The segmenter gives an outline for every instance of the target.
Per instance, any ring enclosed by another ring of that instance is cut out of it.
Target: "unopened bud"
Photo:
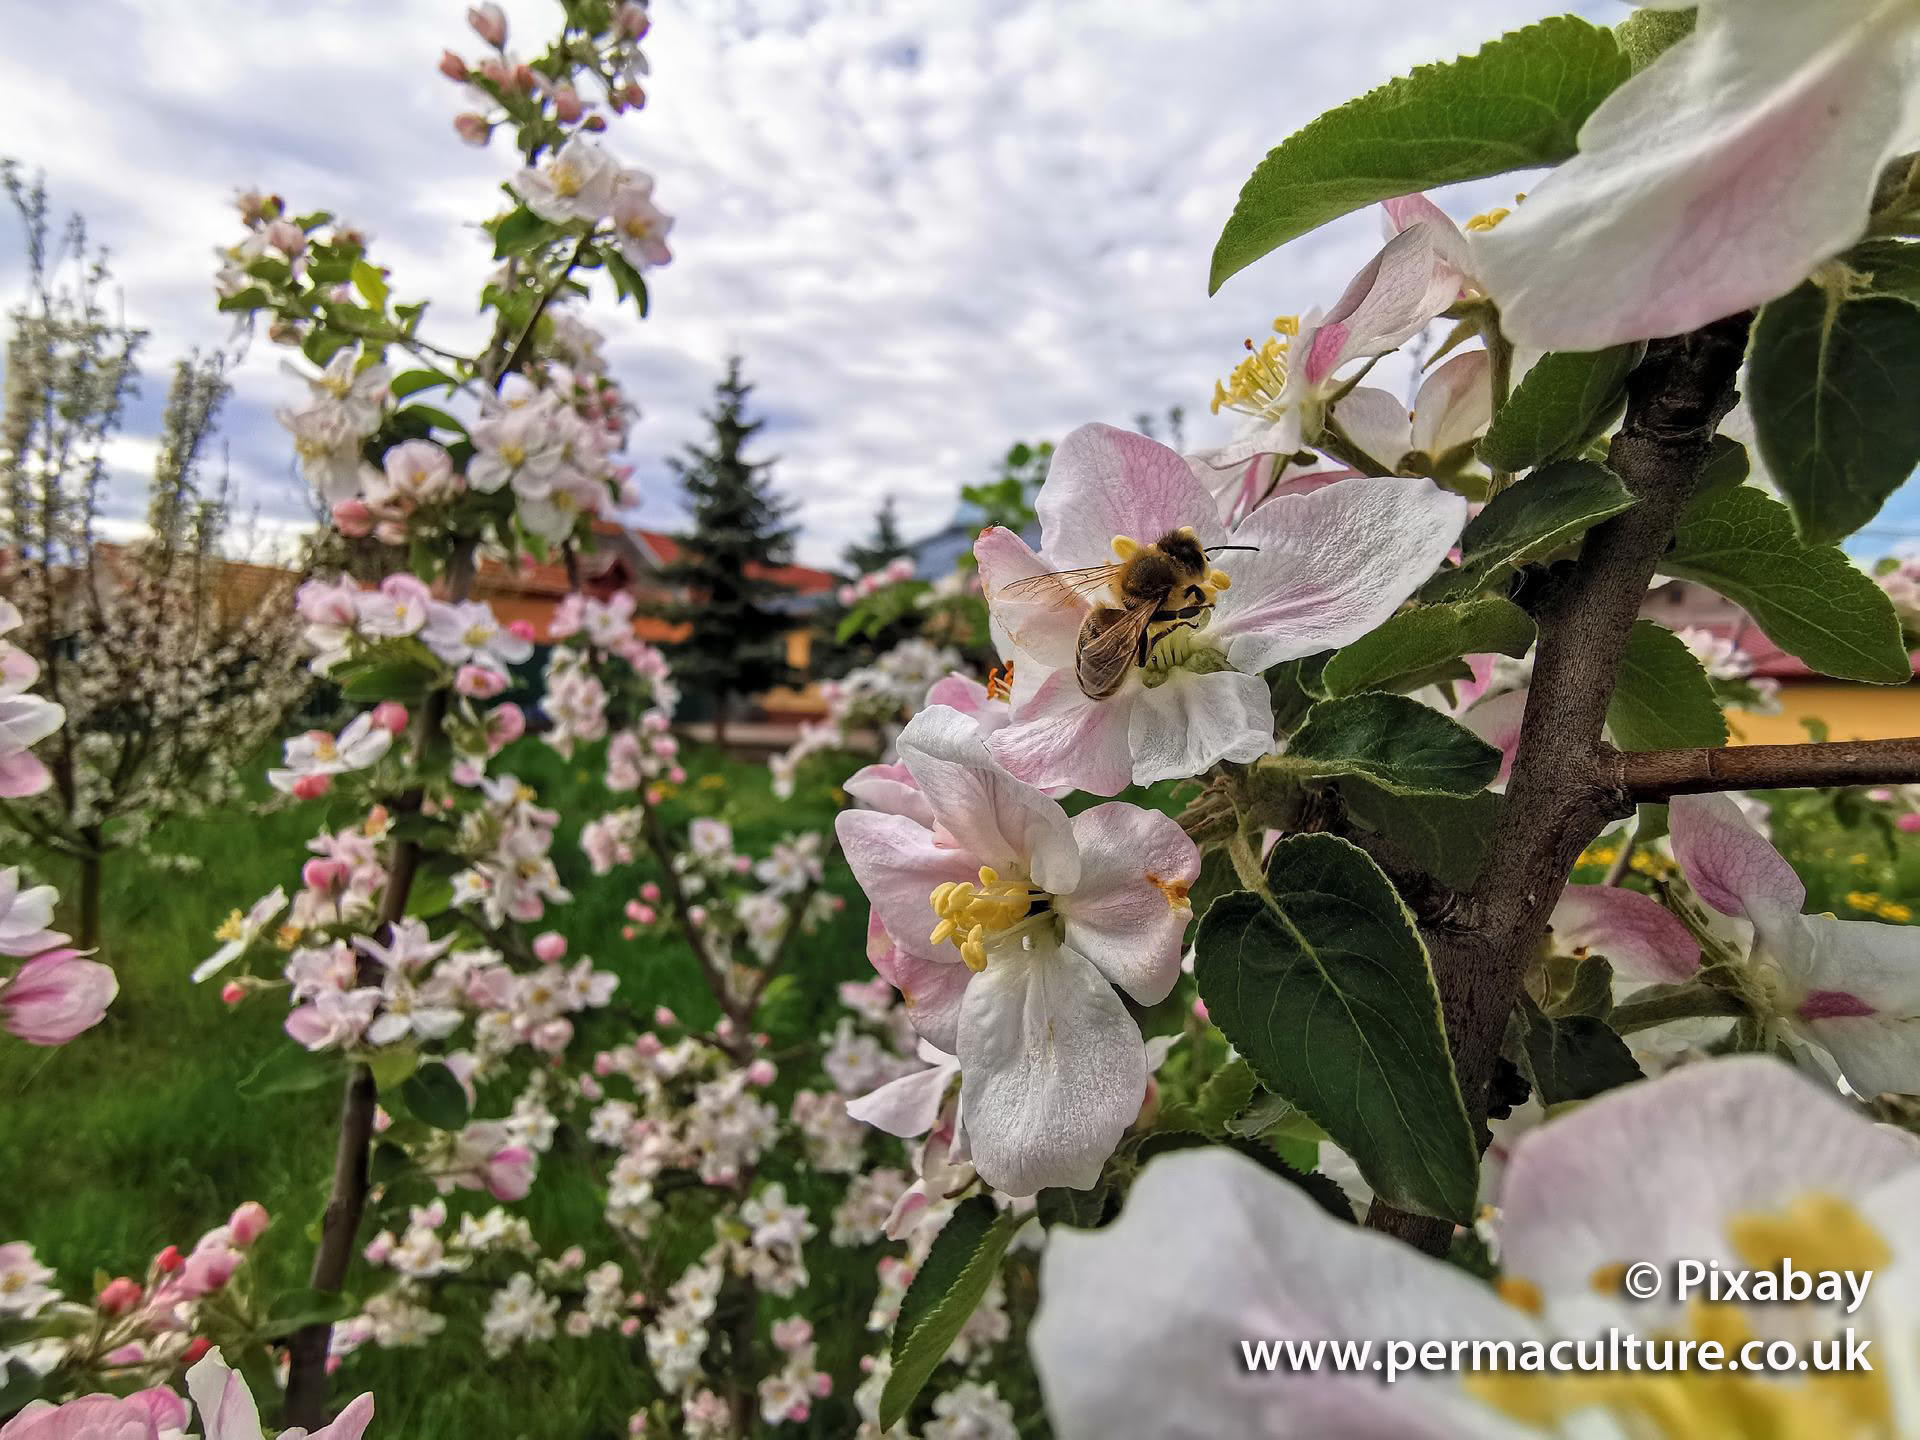
[[[614,23],[619,33],[626,38],[636,40],[644,37],[650,25],[647,6],[639,0],[625,0],[615,12]]]
[[[390,735],[400,735],[406,728],[409,721],[409,713],[406,705],[394,700],[388,700],[380,703],[373,711],[373,722],[376,727],[386,730]]]
[[[470,72],[464,60],[457,54],[450,50],[444,50],[438,66],[440,72],[450,80],[463,83],[468,80]]]
[[[309,774],[300,777],[294,781],[291,792],[297,800],[310,801],[323,797],[332,787],[332,776],[325,774]]]
[[[606,128],[605,118],[597,114],[586,116],[582,129],[592,132],[603,132]]]
[[[129,1277],[121,1276],[110,1281],[101,1291],[97,1303],[102,1313],[112,1316],[124,1315],[136,1306],[144,1293],[140,1284]]]
[[[556,119],[563,124],[572,124],[578,122],[584,113],[585,107],[577,92],[570,86],[563,85],[556,88],[552,96]]]
[[[550,964],[559,962],[567,953],[568,945],[565,937],[554,931],[546,931],[537,936],[532,943],[534,953],[542,962]]]
[[[332,517],[335,528],[344,536],[351,539],[365,538],[374,529],[372,512],[365,502],[356,498],[336,502],[332,510]]]
[[[255,1200],[244,1203],[235,1209],[228,1221],[229,1236],[233,1245],[243,1249],[251,1246],[263,1234],[270,1224],[270,1215],[264,1206]]]
[[[237,980],[230,980],[224,984],[221,990],[220,997],[223,1003],[230,1007],[236,1006],[243,1001],[247,993],[246,987]]]
[[[306,244],[306,233],[297,225],[288,220],[275,220],[266,227],[265,237],[268,244],[290,258],[297,256],[304,251]]]
[[[193,1339],[181,1355],[181,1364],[186,1367],[190,1367],[204,1357],[212,1348],[212,1341],[203,1335]]]
[[[457,134],[464,143],[477,148],[487,146],[493,128],[484,115],[473,112],[466,112],[455,116],[453,123]]]
[[[185,1262],[177,1246],[169,1244],[154,1257],[153,1268],[163,1274],[170,1274],[179,1270]]]
[[[507,18],[498,3],[485,3],[469,8],[467,16],[469,25],[485,42],[497,48],[504,45],[508,33]]]

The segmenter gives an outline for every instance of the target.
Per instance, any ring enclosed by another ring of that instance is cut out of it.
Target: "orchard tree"
[[[724,743],[729,709],[735,696],[754,694],[790,678],[783,647],[795,620],[778,607],[787,590],[770,577],[770,569],[791,562],[795,528],[787,523],[791,507],[774,493],[767,475],[772,462],[747,460],[743,452],[764,421],[747,418],[746,404],[753,387],[742,379],[740,357],[729,358],[727,376],[716,386],[714,407],[705,415],[712,429],[708,446],[688,445],[686,457],[668,461],[684,488],[693,529],[678,537],[680,554],[662,575],[679,596],[662,610],[664,617],[688,627],[684,638],[672,648],[674,667],[683,684],[712,698],[717,742]]]

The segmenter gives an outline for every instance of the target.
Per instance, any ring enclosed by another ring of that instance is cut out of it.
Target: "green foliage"
[[[1402,795],[1351,778],[1339,782],[1340,793],[1352,817],[1370,829],[1390,839],[1414,861],[1447,886],[1464,890],[1474,885],[1484,864],[1501,809],[1502,797],[1484,790],[1470,796]]]
[[[1283,243],[1367,204],[1451,183],[1556,163],[1574,154],[1577,133],[1591,111],[1628,75],[1628,62],[1609,32],[1570,15],[1541,21],[1491,42],[1474,55],[1423,67],[1319,117],[1268,154],[1247,182],[1213,253],[1209,291]]]
[[[1644,1077],[1627,1044],[1603,1019],[1589,1015],[1547,1016],[1529,1000],[1524,1000],[1513,1016],[1510,1051],[1544,1106],[1583,1100]]]
[[[1884,275],[1893,293],[1870,289],[1852,292],[1850,279],[1806,283],[1763,308],[1754,326],[1746,385],[1761,456],[1793,513],[1801,535],[1812,541],[1838,541],[1867,523],[1920,463],[1920,409],[1911,402],[1920,385],[1920,310],[1908,298],[1895,298],[1917,247],[1879,241],[1848,256],[1863,273]]]
[[[432,1128],[451,1131],[464,1128],[470,1116],[470,1106],[461,1083],[449,1067],[441,1063],[431,1063],[421,1067],[400,1085],[400,1098],[414,1117]]]
[[[1614,35],[1635,73],[1643,69],[1681,39],[1692,33],[1697,15],[1695,9],[1673,10],[1643,8],[1613,28]]]
[[[1625,379],[1644,352],[1644,345],[1624,345],[1597,352],[1547,353],[1530,369],[1497,414],[1479,446],[1480,458],[1492,469],[1512,472],[1533,468],[1556,458],[1575,456],[1618,415],[1625,402]]]
[[[841,619],[835,630],[835,639],[842,644],[855,637],[871,641],[890,628],[917,615],[921,599],[931,593],[932,587],[928,582],[915,580],[898,582],[879,588],[856,602]]]
[[[1267,1088],[1295,1105],[1349,1152],[1376,1193],[1398,1208],[1465,1222],[1473,1214],[1479,1156],[1450,1059],[1429,959],[1412,917],[1386,877],[1361,850],[1329,834],[1284,837],[1274,848],[1266,872],[1270,898],[1243,891],[1218,900],[1201,923],[1196,941],[1196,976],[1213,1020],[1248,1060]]]
[[[978,1194],[962,1202],[943,1227],[903,1298],[892,1338],[892,1368],[880,1401],[881,1429],[890,1430],[906,1413],[987,1291],[1021,1219],[1012,1213],[1001,1214],[989,1198]]]
[[[1661,562],[1663,572],[1700,583],[1741,605],[1774,643],[1827,675],[1879,684],[1901,684],[1912,678],[1896,614],[1887,595],[1836,547],[1806,541],[1796,531],[1787,508],[1754,488],[1740,487],[1697,501],[1680,521],[1672,550]]]
[[[292,1046],[282,1046],[268,1053],[237,1085],[236,1092],[245,1099],[258,1100],[299,1093],[336,1083],[344,1073],[337,1057]]]
[[[981,528],[1004,527],[1018,534],[1038,523],[1034,503],[1049,468],[1055,447],[1050,440],[1035,443],[1016,442],[1001,460],[999,474],[990,482],[962,487],[962,499],[981,512]],[[970,566],[974,561],[969,551],[962,559],[962,564]]]
[[[1441,600],[1470,594],[1524,563],[1545,558],[1581,537],[1588,528],[1630,507],[1634,500],[1618,477],[1599,463],[1569,459],[1544,466],[1497,495],[1466,527],[1461,540],[1462,558],[1458,567],[1440,574],[1422,590],[1423,598]]]
[[[883,500],[875,518],[874,528],[866,540],[848,544],[842,551],[841,560],[846,572],[855,577],[879,571],[892,561],[910,555],[910,550],[899,530],[896,497],[889,493]]]
[[[1615,744],[1627,751],[1725,745],[1728,737],[1727,724],[1705,669],[1684,642],[1672,632],[1649,620],[1635,621],[1608,711],[1608,725]]]
[[[1527,613],[1503,598],[1484,597],[1464,602],[1426,606],[1403,611],[1366,636],[1331,656],[1321,674],[1322,688],[1333,698],[1372,689],[1409,690],[1425,684],[1435,668],[1469,654],[1494,653],[1522,657],[1533,644],[1535,627]]]
[[[1261,761],[1261,770],[1307,780],[1353,775],[1397,794],[1473,794],[1493,779],[1499,767],[1499,752],[1454,720],[1408,697],[1372,691],[1366,694],[1324,701],[1314,707],[1282,755]]]

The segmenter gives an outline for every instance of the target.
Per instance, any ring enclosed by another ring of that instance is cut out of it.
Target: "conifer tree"
[[[661,575],[678,597],[662,614],[689,627],[686,636],[671,648],[676,676],[685,686],[710,698],[714,707],[716,739],[724,744],[728,716],[735,699],[788,681],[792,677],[785,656],[785,638],[796,622],[779,604],[788,591],[769,576],[770,569],[791,562],[796,528],[787,523],[792,508],[774,493],[769,479],[770,461],[749,461],[742,453],[764,422],[747,418],[746,403],[753,387],[742,379],[740,357],[733,356],[707,416],[713,432],[707,446],[689,445],[685,456],[668,461],[684,489],[692,530],[677,537],[680,553]]]
[[[893,560],[908,555],[911,550],[899,532],[895,497],[889,493],[883,501],[870,537],[865,541],[850,543],[842,552],[842,567],[854,578],[880,570]]]

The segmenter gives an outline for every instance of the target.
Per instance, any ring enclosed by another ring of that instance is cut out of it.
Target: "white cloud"
[[[1265,149],[1321,111],[1423,60],[1452,55],[1558,7],[1549,0],[1356,0],[1308,5],[1236,0],[1127,5],[1040,0],[913,4],[892,0],[661,0],[655,6],[649,108],[609,131],[615,150],[658,175],[658,198],[677,218],[674,264],[654,277],[651,319],[599,307],[614,367],[645,411],[629,450],[648,491],[647,520],[671,524],[676,502],[662,459],[702,430],[698,413],[730,348],[745,353],[779,487],[798,502],[805,558],[826,562],[869,525],[882,493],[898,494],[911,529],[935,529],[1010,442],[1183,404],[1195,444],[1225,431],[1204,414],[1213,379],[1276,314],[1327,302],[1376,241],[1371,217],[1351,217],[1257,265],[1208,300],[1207,257],[1241,183]],[[487,211],[513,155],[461,147],[449,128],[461,94],[433,70],[442,47],[477,54],[459,2],[343,0],[292,7],[237,0],[112,0],[112,4],[16,6],[0,65],[0,125],[15,156],[47,171],[57,205],[83,209],[116,255],[131,317],[156,331],[136,430],[153,428],[166,361],[227,334],[209,298],[213,247],[234,237],[231,191],[255,183],[369,226],[400,295],[434,297],[433,321],[458,340],[476,335],[470,300],[489,265],[481,239],[461,222]],[[233,472],[268,522],[294,524],[306,511],[271,411],[290,395],[275,349],[259,343],[241,369],[227,427]],[[557,5],[523,0],[508,6],[517,36],[544,37]],[[17,246],[0,246],[0,282],[18,278]],[[1614,0],[1589,0],[1597,20],[1626,13]],[[1473,191],[1463,210],[1499,195],[1495,185]]]

